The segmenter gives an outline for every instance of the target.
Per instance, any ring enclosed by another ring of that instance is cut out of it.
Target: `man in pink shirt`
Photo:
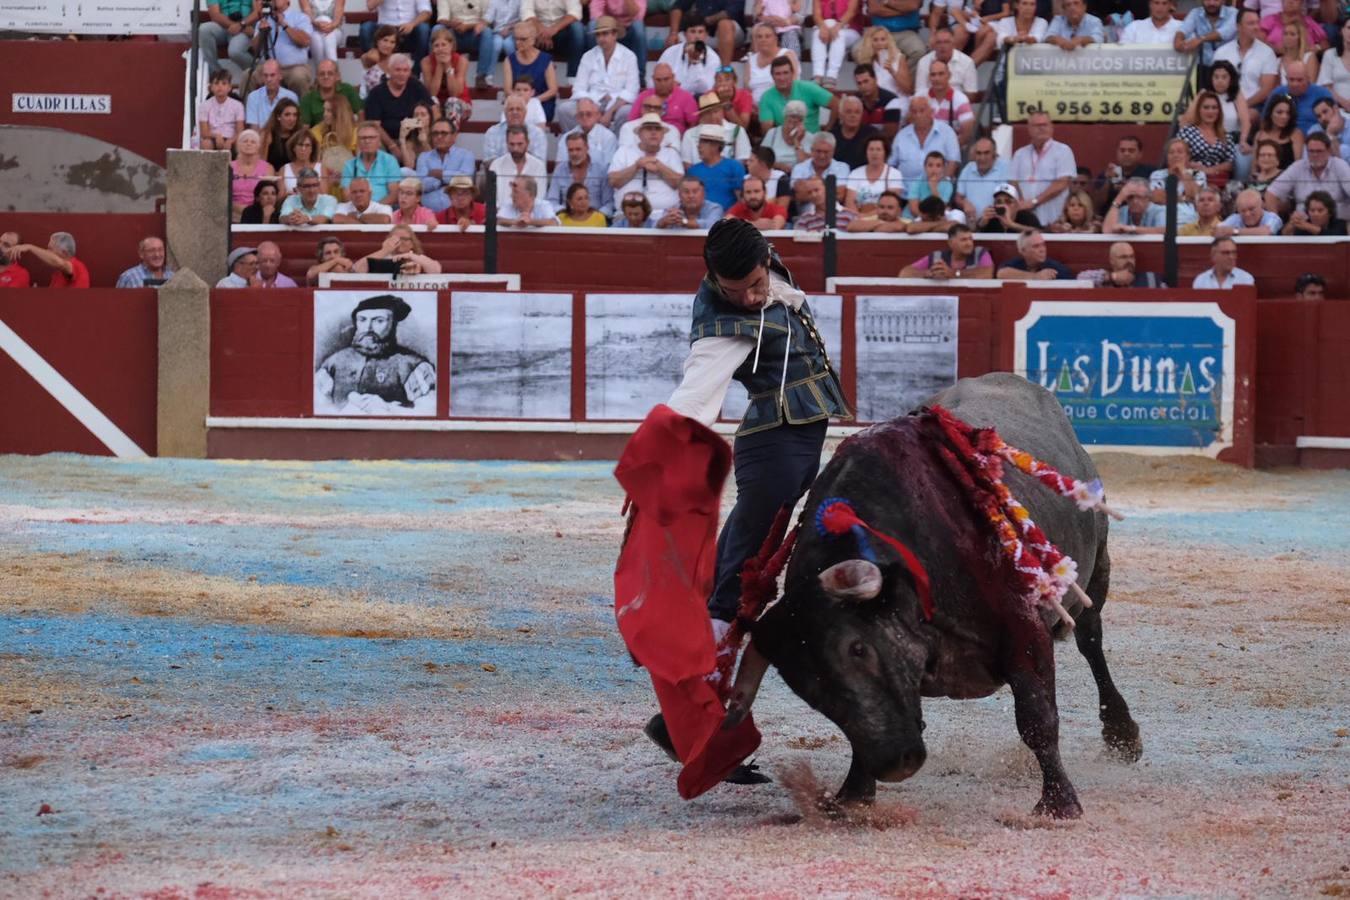
[[[680,87],[676,81],[673,69],[668,64],[658,64],[652,71],[652,86],[639,94],[630,111],[629,120],[637,119],[642,113],[643,100],[652,95],[662,100],[664,107],[661,117],[664,122],[677,128],[682,135],[687,128],[698,123],[698,104],[692,94]]]

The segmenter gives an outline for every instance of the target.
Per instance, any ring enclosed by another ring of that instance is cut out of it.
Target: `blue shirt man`
[[[454,127],[449,121],[442,120],[433,124],[430,132],[432,149],[422,153],[417,157],[415,169],[422,185],[422,205],[434,212],[439,212],[449,208],[450,198],[445,189],[453,175],[474,175],[475,161],[471,152],[453,145],[456,135]]]
[[[288,99],[298,104],[298,96],[292,91],[282,85],[282,72],[280,64],[275,59],[266,61],[260,66],[263,85],[248,94],[245,106],[245,121],[249,128],[262,129],[277,103],[284,99]]]
[[[699,179],[703,184],[707,200],[727,210],[737,202],[741,185],[747,175],[744,165],[737,160],[723,157],[723,151],[727,142],[726,128],[719,124],[699,125],[698,144],[699,162],[687,168],[688,174]]]
[[[1222,0],[1203,0],[1202,5],[1191,10],[1183,21],[1181,29],[1174,39],[1174,47],[1180,52],[1193,52],[1198,49],[1200,53],[1200,64],[1205,67],[1211,66],[1218,46],[1235,39],[1237,31],[1237,11],[1235,7],[1223,5]]]
[[[370,182],[371,196],[377,202],[389,202],[393,197],[397,183],[403,176],[398,161],[390,154],[381,149],[380,126],[375,123],[363,123],[357,130],[358,155],[347,162],[342,171],[341,185],[345,191],[353,179],[364,178]]]
[[[679,199],[678,203],[655,216],[654,228],[691,228],[708,229],[723,217],[723,206],[707,201],[703,183],[697,178],[687,174],[679,182],[678,193]]]
[[[898,133],[893,144],[889,160],[890,165],[900,171],[907,182],[922,178],[924,158],[931,152],[940,152],[949,164],[960,160],[961,156],[957,135],[949,125],[933,118],[932,110],[926,97],[920,96],[911,101],[910,115],[912,122]],[[921,137],[917,127],[925,117],[928,124],[928,131]]]
[[[267,19],[268,27],[259,30],[259,40],[267,42],[270,47],[271,55],[283,68],[288,69],[297,66],[310,66],[310,44],[313,34],[313,27],[309,17],[291,0],[274,0],[274,15]]]
[[[1100,18],[1086,12],[1085,0],[1064,0],[1062,6],[1063,14],[1054,17],[1046,32],[1044,42],[1070,51],[1095,43],[1099,44],[1104,42],[1104,28]]]
[[[1286,63],[1287,85],[1278,87],[1271,92],[1262,110],[1263,117],[1274,101],[1280,97],[1288,97],[1295,105],[1296,125],[1305,135],[1312,132],[1319,123],[1314,108],[1321,99],[1328,98],[1334,102],[1334,96],[1325,86],[1309,83],[1306,68],[1302,62]]]
[[[982,137],[971,146],[971,160],[961,169],[957,182],[957,193],[969,203],[977,217],[985,209],[993,205],[994,190],[997,186],[1010,181],[1007,161],[998,157],[995,143],[987,137]]]

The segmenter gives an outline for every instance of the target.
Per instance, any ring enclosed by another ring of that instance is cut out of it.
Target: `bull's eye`
[[[849,649],[850,655],[856,658],[861,658],[866,656],[867,650],[866,645],[860,640],[856,640],[850,644]]]

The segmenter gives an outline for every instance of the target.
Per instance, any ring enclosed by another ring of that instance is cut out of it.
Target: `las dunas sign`
[[[1161,302],[1087,303],[1034,301],[1015,329],[1015,371],[1054,393],[1083,443],[1103,448],[1203,453],[1212,457],[1232,444],[1236,323],[1213,303]]]

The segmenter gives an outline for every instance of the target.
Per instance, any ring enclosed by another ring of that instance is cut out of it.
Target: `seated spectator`
[[[686,170],[689,176],[696,178],[702,185],[709,201],[724,210],[730,208],[736,203],[747,174],[745,167],[738,160],[726,158],[723,154],[726,144],[726,133],[722,125],[710,124],[699,126],[698,157],[699,161]]]
[[[1331,140],[1331,153],[1344,159],[1350,154],[1350,145],[1346,141],[1346,120],[1343,113],[1334,100],[1323,98],[1315,103],[1314,110],[1318,122],[1315,131],[1326,134]]]
[[[930,196],[919,203],[919,217],[907,220],[905,230],[907,234],[946,233],[953,224],[965,224],[961,218],[964,214],[958,210],[949,210],[939,196]]]
[[[1019,255],[1011,259],[998,268],[995,276],[1001,279],[1018,280],[1073,280],[1076,276],[1065,265],[1048,257],[1048,245],[1042,232],[1036,229],[1029,229],[1018,234],[1017,243]]]
[[[567,158],[566,164],[556,165],[550,178],[546,199],[555,209],[570,209],[571,203],[567,198],[573,184],[581,184],[587,188],[587,202],[594,204],[596,210],[603,214],[612,212],[613,196],[609,183],[607,166],[602,166],[591,157],[591,149],[585,134],[579,130],[568,133],[564,141]]]
[[[257,249],[250,247],[236,247],[227,256],[227,274],[216,283],[215,287],[219,289],[231,289],[256,288],[261,286],[258,276],[258,262]]]
[[[922,178],[912,180],[906,187],[906,194],[910,216],[918,217],[918,204],[927,197],[936,196],[943,200],[945,205],[950,205],[955,191],[954,183],[947,176],[946,161],[941,153],[929,152],[924,159],[924,174]]]
[[[582,12],[579,0],[521,0],[521,20],[532,24],[535,28],[534,44],[554,59],[566,64],[569,78],[576,78],[580,58],[586,47],[586,33],[581,23]],[[518,31],[516,37],[516,56],[520,55],[521,43]],[[528,66],[529,61],[522,58],[521,62]],[[543,83],[542,79],[536,79],[536,83]],[[552,112],[551,107],[549,113],[551,122]]]
[[[1350,110],[1350,18],[1346,18],[1340,25],[1338,47],[1333,44],[1332,49],[1323,55],[1316,82],[1331,91],[1337,104]]]
[[[253,286],[269,289],[293,288],[298,286],[294,280],[280,272],[283,256],[278,245],[270,241],[265,241],[258,244],[256,249],[257,265],[257,278],[258,284]]]
[[[673,69],[669,65],[659,64],[653,69],[651,80],[653,85],[640,93],[629,114],[630,121],[638,119],[649,113],[649,97],[660,101],[661,111],[657,114],[663,121],[677,129],[681,135],[698,121],[698,105],[693,95],[678,85]]]
[[[447,189],[450,199],[450,206],[437,215],[438,221],[447,224],[455,224],[462,232],[474,225],[483,225],[486,220],[486,205],[476,201],[473,180],[470,176],[458,175],[451,178]]]
[[[198,24],[197,36],[200,58],[212,77],[223,70],[218,57],[221,46],[227,46],[228,58],[242,71],[248,72],[253,66],[254,60],[251,51],[251,29],[260,17],[262,11],[250,0],[209,0]]]
[[[48,286],[52,288],[90,288],[90,276],[85,264],[76,257],[76,243],[74,237],[66,232],[55,232],[50,236],[48,245],[45,249],[32,244],[17,244],[8,251],[12,262],[17,262],[24,253],[31,253],[34,257],[55,270],[51,276]]]
[[[860,30],[863,21],[860,0],[813,0],[810,11],[815,27],[812,34],[811,47],[813,66],[817,68],[821,85],[832,90],[837,87],[839,75],[846,55],[861,37]]]
[[[734,66],[724,65],[719,68],[714,79],[714,91],[722,103],[723,114],[726,121],[748,133],[756,113],[755,102],[749,90],[738,87],[738,76]]]
[[[260,131],[269,120],[277,103],[284,99],[298,104],[298,96],[292,91],[282,85],[282,69],[275,59],[268,59],[259,68],[262,84],[247,95],[245,106],[245,121],[248,128]]]
[[[1148,184],[1142,179],[1131,179],[1121,190],[1112,204],[1102,224],[1102,232],[1106,234],[1160,234],[1165,230],[1166,212],[1164,205],[1152,202]]]
[[[748,132],[742,127],[728,123],[725,119],[722,100],[716,93],[710,91],[699,97],[699,126],[688,129],[683,136],[681,143],[681,156],[687,167],[698,162],[700,136],[705,126],[715,126],[722,130],[725,139],[722,148],[722,156],[744,163],[749,158],[751,147]]]
[[[1224,219],[1213,233],[1219,237],[1239,235],[1251,236],[1279,234],[1282,224],[1281,217],[1263,208],[1261,195],[1256,191],[1248,189],[1239,193],[1235,200],[1235,210],[1233,214]]]
[[[535,89],[536,97],[542,106],[547,120],[551,122],[555,114],[558,89],[556,74],[553,65],[553,56],[541,49],[538,42],[541,31],[538,22],[526,18],[514,26],[514,51],[508,54],[503,64],[503,83],[506,94],[511,96],[516,80],[527,75]]]
[[[873,134],[866,143],[865,154],[865,164],[851,171],[847,183],[850,198],[858,211],[863,214],[871,213],[883,193],[892,192],[901,197],[905,188],[905,180],[899,171],[888,164],[886,139],[878,134]]]
[[[7,288],[27,288],[31,286],[31,278],[27,270],[19,264],[17,255],[13,252],[21,243],[20,235],[12,231],[0,233],[0,289]]]
[[[383,0],[375,6],[376,0],[366,0],[366,9],[374,9],[377,13],[375,21],[364,22],[360,25],[359,36],[361,50],[365,53],[375,48],[378,42],[391,33],[396,40],[396,49],[410,55],[411,64],[417,64],[427,53],[429,42],[432,13],[430,0]]]
[[[369,273],[386,273],[405,276],[442,273],[441,264],[426,255],[419,239],[410,225],[395,225],[379,249],[353,263],[353,272],[362,274]]]
[[[664,129],[662,120],[656,114],[646,114],[639,122],[639,144],[635,147],[621,146],[610,163],[609,180],[617,195],[624,196],[630,193],[643,193],[655,209],[667,209],[678,204],[677,186],[685,169],[677,151],[661,145]]]
[[[678,204],[657,213],[654,227],[666,229],[707,229],[723,217],[724,207],[707,200],[703,182],[689,174],[680,179],[678,190]]]
[[[977,218],[982,210],[992,206],[995,188],[1009,181],[1007,162],[998,157],[995,143],[988,137],[981,137],[971,146],[970,161],[961,169],[956,186],[956,206],[964,211],[968,221]]]
[[[908,101],[898,97],[893,93],[881,89],[876,79],[874,68],[869,64],[858,64],[853,71],[856,85],[856,97],[863,105],[863,122],[877,129],[888,137],[893,136],[899,128],[900,121],[907,115]]]
[[[420,179],[413,177],[407,177],[399,181],[397,191],[398,205],[391,216],[394,224],[424,225],[433,231],[438,223],[434,212],[422,204],[422,188]]]
[[[494,65],[500,55],[508,55],[515,51],[514,29],[520,21],[520,0],[489,0],[484,16],[485,20],[494,31],[494,42],[496,46],[493,56]],[[495,87],[496,78],[489,73],[486,87],[491,88]]]
[[[600,124],[601,112],[598,104],[594,100],[584,97],[576,101],[572,116],[577,124],[569,130],[564,131],[558,142],[557,162],[561,163],[568,159],[569,154],[567,143],[574,134],[582,137],[588,145],[588,156],[601,170],[607,170],[610,161],[619,144],[619,140],[615,131]],[[667,130],[678,138],[678,132],[674,129]],[[621,127],[629,123],[616,123]],[[635,134],[632,142],[637,143]]]
[[[832,175],[836,180],[836,190],[841,202],[846,203],[848,184],[851,171],[849,167],[834,157],[836,144],[834,136],[828,132],[819,132],[812,137],[810,157],[794,166],[790,174],[790,181],[794,186],[800,180],[815,177],[824,179]]]
[[[1010,172],[1022,195],[1021,207],[1034,213],[1039,222],[1054,222],[1062,211],[1071,182],[1076,173],[1077,167],[1072,148],[1053,139],[1054,125],[1048,114],[1039,111],[1028,115],[1027,126],[1030,142],[1014,152],[1010,165]]]
[[[1010,7],[1001,0],[934,0],[928,22],[931,36],[929,43],[930,48],[937,49],[939,31],[948,34],[951,48],[957,51],[970,50],[970,58],[975,67],[994,56],[996,49],[996,39],[992,26],[998,17],[981,16],[983,9],[989,7],[1004,11]],[[919,60],[918,67],[923,68],[925,57]]]
[[[313,26],[307,14],[291,0],[271,0],[272,15],[262,17],[257,21],[252,46],[255,55],[268,58],[280,66],[284,83],[293,93],[293,99],[309,91],[313,78],[313,73],[310,66],[311,46],[313,39]],[[262,9],[266,10],[269,6],[264,4]]]
[[[326,194],[331,193],[341,173],[329,171],[319,160],[318,142],[309,130],[299,129],[288,141],[286,154],[290,160],[278,172],[278,181],[284,193],[290,194],[298,190],[299,172],[310,168],[319,174],[322,192]]]
[[[1265,42],[1272,47],[1287,47],[1286,42],[1287,33],[1306,34],[1309,48],[1317,50],[1325,49],[1328,45],[1327,36],[1321,24],[1307,14],[1303,0],[1282,0],[1280,12],[1262,16],[1260,23]]]
[[[885,27],[875,26],[867,30],[854,48],[853,56],[856,64],[869,66],[879,89],[900,98],[903,102],[916,91],[914,73],[904,53],[899,50],[891,33]]]
[[[1037,14],[1037,0],[1013,0],[1014,15],[999,20],[992,26],[998,46],[1009,47],[1021,44],[1035,44],[1043,40],[1048,31],[1048,22]],[[1152,0],[1154,4],[1165,0]]]
[[[810,159],[811,148],[815,133],[808,132],[805,127],[805,104],[800,101],[792,101],[785,107],[783,124],[770,129],[764,136],[761,146],[774,154],[774,168],[784,173],[788,173],[800,163]]]
[[[757,24],[751,30],[751,52],[746,56],[747,72],[747,84],[753,103],[757,106],[764,93],[773,85],[771,67],[774,60],[786,55],[791,65],[794,79],[800,78],[801,66],[798,54],[782,48],[777,35],[773,28],[765,24]],[[673,44],[675,37],[673,29],[668,41]]]
[[[392,151],[402,167],[407,170],[415,170],[417,159],[423,153],[432,149],[430,132],[436,118],[432,104],[428,103],[420,103],[415,106],[411,117],[402,121],[399,126],[399,134],[396,151]]]
[[[599,110],[597,122],[607,130],[628,119],[630,111],[641,89],[639,62],[631,49],[619,44],[619,23],[613,16],[601,16],[595,27],[596,46],[585,52],[580,61],[577,76],[572,85],[571,99],[559,103],[557,117],[564,133],[578,127],[577,110],[581,100],[591,101]]]
[[[260,158],[261,139],[257,132],[251,129],[245,129],[239,136],[236,142],[236,158],[230,163],[231,175],[231,196],[234,215],[237,219],[246,204],[252,201],[255,187],[260,179],[270,179],[274,174],[272,167],[264,160]]]
[[[1302,236],[1343,236],[1347,234],[1347,222],[1337,217],[1335,201],[1329,193],[1318,190],[1308,195],[1304,203],[1304,208],[1293,212],[1282,233],[1287,235]],[[1278,220],[1273,213],[1266,213]]]
[[[526,123],[527,104],[524,99],[517,95],[509,95],[504,102],[504,120],[491,126],[485,133],[482,148],[483,160],[490,161],[503,155],[506,151],[506,135],[509,128],[518,127],[526,129],[528,153],[541,160],[547,160],[548,136],[544,129]]]
[[[1316,273],[1307,272],[1298,276],[1295,282],[1294,290],[1295,300],[1321,301],[1325,299],[1326,283],[1322,276]]]
[[[1069,193],[1060,218],[1050,225],[1050,231],[1057,234],[1072,233],[1100,233],[1102,227],[1100,219],[1096,216],[1092,197],[1085,191]]]
[[[330,223],[336,213],[337,201],[332,195],[321,193],[321,183],[318,173],[312,169],[304,169],[299,174],[297,184],[297,193],[288,196],[282,206],[280,215],[282,223],[291,226],[309,226]]]
[[[967,95],[951,86],[948,65],[940,60],[935,60],[929,69],[930,87],[926,93],[930,100],[937,120],[946,123],[956,131],[961,145],[967,145],[974,135],[976,124],[974,111]]]
[[[780,57],[770,66],[774,85],[761,96],[758,108],[761,127],[766,128],[783,123],[786,104],[793,100],[801,100],[806,106],[804,125],[808,131],[817,132],[821,130],[820,113],[823,108],[830,115],[837,109],[838,101],[834,94],[819,85],[793,77],[793,67],[791,61],[785,57]]]
[[[681,22],[682,32],[680,41],[669,46],[660,54],[659,63],[670,66],[679,85],[696,97],[712,90],[716,73],[722,64],[721,60],[709,50],[707,28],[701,17],[696,14],[684,15]]]
[[[746,177],[742,185],[740,201],[727,209],[726,216],[751,222],[760,231],[778,230],[784,228],[788,217],[787,209],[771,201],[768,196],[764,179],[752,175]]]
[[[472,103],[469,87],[468,58],[458,52],[455,34],[451,28],[438,28],[432,35],[430,43],[431,52],[420,61],[420,78],[444,118],[452,119],[457,125],[468,120],[471,113]],[[459,4],[464,11],[478,6],[477,2]]]
[[[559,225],[558,220],[552,206],[538,197],[538,180],[527,177],[516,177],[511,179],[507,202],[505,206],[499,206],[498,222],[503,227],[545,227]]]
[[[198,107],[198,146],[203,150],[232,150],[237,136],[245,127],[245,113],[243,103],[231,96],[233,85],[231,74],[221,69],[212,73],[209,87],[211,96]]]
[[[995,187],[993,202],[990,206],[981,211],[976,227],[980,233],[1022,233],[1040,229],[1041,225],[1033,213],[1020,207],[1017,187],[1010,183],[1003,183]]]
[[[1345,219],[1350,215],[1350,163],[1331,154],[1331,140],[1323,133],[1317,132],[1308,137],[1305,156],[1287,168],[1268,188],[1265,195],[1266,209],[1288,216],[1296,207],[1302,206],[1311,194],[1317,191],[1324,191],[1330,196],[1336,208],[1338,218]]]
[[[1044,42],[1068,51],[1103,43],[1105,39],[1104,27],[1100,18],[1087,12],[1086,0],[1062,0],[1062,13],[1054,17],[1049,24],[1045,33]],[[1221,0],[1208,0],[1211,4],[1220,5]]]
[[[166,282],[173,278],[174,270],[166,264],[166,249],[163,240],[155,236],[147,236],[138,243],[138,254],[141,262],[121,273],[116,283],[116,288],[141,288]],[[152,281],[156,284],[146,284]]]
[[[681,26],[683,15],[691,13],[699,15],[703,20],[709,35],[708,41],[718,52],[723,64],[728,64],[734,59],[736,49],[745,42],[745,32],[740,20],[745,10],[742,0],[688,0],[676,5],[671,11],[671,32],[677,32]]]
[[[398,141],[403,135],[400,129],[404,120],[414,118],[416,107],[423,104],[430,108],[433,104],[433,99],[421,82],[412,78],[413,63],[408,55],[400,53],[391,57],[389,75],[383,82],[368,93],[363,113],[364,120],[380,125],[381,145],[390,154],[397,157],[400,149]]]
[[[381,149],[383,131],[377,123],[363,122],[357,129],[358,154],[344,166],[341,183],[344,190],[350,190],[351,182],[357,178],[367,180],[373,197],[385,204],[395,203],[397,182],[403,177],[400,165],[395,157]]]
[[[444,29],[454,36],[455,46],[462,45],[474,48],[477,56],[476,83],[477,88],[487,88],[489,78],[498,59],[496,33],[486,19],[487,6],[479,0],[441,0],[437,4],[438,17],[431,40],[432,57],[436,50],[435,34]],[[453,66],[468,89],[467,58],[455,52],[454,56],[466,61],[461,71],[458,61]],[[460,96],[458,92],[447,91],[448,95],[445,99],[438,98],[443,105],[450,97]],[[434,77],[428,84],[437,83]]]
[[[1154,170],[1151,174],[1149,183],[1152,202],[1162,205],[1167,203],[1166,186],[1167,176],[1173,175],[1177,176],[1177,220],[1179,225],[1194,221],[1196,215],[1193,204],[1197,191],[1207,184],[1207,177],[1204,171],[1193,164],[1188,145],[1180,138],[1171,138],[1165,145],[1166,168]]]
[[[1216,61],[1210,70],[1210,89],[1218,96],[1223,112],[1223,126],[1231,141],[1236,145],[1243,141],[1251,130],[1251,106],[1240,90],[1240,77],[1235,66],[1226,60]],[[1241,153],[1250,154],[1250,148],[1239,147]]]
[[[773,166],[774,158],[771,150],[761,145],[753,150],[747,164],[747,171],[749,176],[760,178],[765,183],[767,195],[772,198],[785,196],[790,191],[790,182],[785,173]]]
[[[311,287],[319,286],[321,276],[326,273],[346,274],[352,271],[354,263],[347,257],[344,244],[337,236],[329,236],[321,237],[317,244],[316,263],[308,268],[306,275],[306,284]]]
[[[449,206],[449,198],[444,188],[455,175],[473,175],[475,168],[474,156],[468,150],[455,146],[459,131],[453,122],[443,119],[432,124],[430,131],[432,147],[417,158],[415,170],[421,180],[423,205],[433,212],[441,212]]]
[[[638,65],[640,80],[639,91],[645,84],[645,67],[648,56],[647,36],[644,21],[649,8],[646,0],[635,0],[631,3],[626,0],[590,0],[589,7],[590,31],[592,44],[598,43],[597,31],[600,19],[608,16],[616,20],[618,42],[633,53]],[[650,11],[657,12],[660,6],[668,7],[670,0],[653,0]]]
[[[798,215],[793,224],[793,229],[802,232],[815,232],[824,231],[827,226],[827,192],[825,184],[821,178],[812,176],[793,183],[793,189],[798,206]],[[835,205],[835,228],[846,230],[856,216],[855,212],[845,206],[836,198]]]
[[[1180,129],[1178,138],[1185,143],[1194,166],[1204,173],[1207,183],[1223,188],[1234,171],[1236,149],[1224,127],[1222,106],[1219,97],[1211,91],[1201,90],[1193,103],[1194,118]]]
[[[1282,36],[1282,51],[1280,55],[1280,76],[1281,84],[1288,85],[1288,66],[1296,62],[1301,63],[1305,68],[1307,80],[1311,83],[1316,83],[1319,66],[1318,48],[1313,44],[1305,30],[1300,28],[1284,29]]]
[[[1201,4],[1188,12],[1173,40],[1174,49],[1182,53],[1200,53],[1198,63],[1202,70],[1207,70],[1213,65],[1215,53],[1219,46],[1234,39],[1237,33],[1237,12],[1235,8],[1224,4],[1223,0],[1202,0]]]
[[[1304,134],[1295,125],[1295,110],[1293,100],[1286,96],[1279,96],[1272,99],[1263,111],[1255,131],[1246,142],[1252,146],[1259,146],[1261,142],[1268,141],[1276,144],[1279,166],[1281,170],[1288,168],[1297,159],[1302,158],[1304,151]]]
[[[371,184],[366,178],[354,178],[349,182],[346,193],[348,199],[336,208],[333,218],[334,224],[388,224],[392,222],[393,209],[389,205],[373,201]]]
[[[1103,171],[1092,183],[1090,190],[1094,204],[1094,211],[1108,207],[1116,199],[1116,195],[1125,183],[1135,178],[1148,179],[1153,168],[1142,161],[1142,142],[1137,136],[1129,135],[1119,139],[1114,161],[1106,166]]]
[[[1149,19],[1137,19],[1125,26],[1121,33],[1119,44],[1138,44],[1174,46],[1176,35],[1182,31],[1182,23],[1173,17],[1173,0],[1148,0]]]
[[[944,250],[929,253],[903,268],[898,275],[903,278],[926,278],[943,280],[957,278],[991,278],[994,271],[992,258],[987,250],[976,247],[971,229],[965,225],[953,224],[948,229],[948,247]]]
[[[240,224],[281,224],[281,203],[278,184],[273,180],[256,180],[253,191],[253,202],[242,209],[239,220]]]
[[[912,72],[928,49],[919,32],[923,25],[921,5],[903,0],[867,0],[866,11],[873,25],[882,27],[888,34],[894,46],[904,55],[908,68]]]
[[[919,60],[913,74],[913,93],[927,94],[930,87],[930,72],[933,62],[943,62],[948,68],[950,86],[968,95],[976,94],[979,89],[977,70],[979,64],[994,55],[996,40],[992,27],[984,20],[976,35],[976,47],[970,56],[958,46],[957,31],[950,28],[940,27],[933,30],[930,44],[931,50]],[[949,12],[958,5],[952,1],[947,8]]]
[[[1220,237],[1215,239],[1211,246],[1211,257],[1212,267],[1196,276],[1192,285],[1192,289],[1229,289],[1239,285],[1255,285],[1253,275],[1236,266],[1238,253],[1236,243],[1230,237]]]
[[[1221,217],[1222,205],[1222,197],[1217,188],[1207,186],[1199,191],[1194,204],[1197,216],[1195,221],[1179,226],[1178,236],[1198,236],[1213,237],[1224,232],[1225,223]],[[1249,192],[1255,195],[1257,208],[1259,211],[1261,202],[1260,195],[1255,192]]]
[[[1323,86],[1311,83],[1306,65],[1302,62],[1289,62],[1282,65],[1287,83],[1273,90],[1266,102],[1267,107],[1280,98],[1287,97],[1294,103],[1294,124],[1305,135],[1311,132],[1317,123],[1314,107],[1319,100],[1326,98],[1334,100],[1334,96]]]
[[[497,178],[497,207],[499,216],[503,216],[511,203],[511,184],[517,177],[527,177],[535,180],[535,190],[533,195],[536,199],[542,191],[546,191],[548,174],[545,161],[527,152],[528,138],[525,126],[509,126],[506,135],[506,153],[492,161],[488,167],[489,177]]]
[[[1264,197],[1269,187],[1284,171],[1279,161],[1280,147],[1275,141],[1263,140],[1256,145],[1255,160],[1250,172],[1245,180],[1248,188],[1258,191]]]
[[[869,205],[869,211],[861,214],[847,225],[847,231],[851,233],[907,233],[908,229],[907,224],[901,217],[903,202],[901,195],[895,190],[887,189],[882,192],[873,204]]]
[[[392,59],[398,49],[399,29],[394,26],[383,25],[378,27],[374,33],[372,46],[364,51],[361,57],[361,62],[365,70],[359,94],[363,98],[368,96],[370,91],[379,86],[389,75]]]
[[[1243,9],[1237,13],[1237,35],[1235,39],[1222,45],[1215,51],[1214,62],[1227,61],[1238,71],[1240,92],[1251,106],[1260,107],[1279,83],[1279,62],[1273,49],[1262,42],[1258,14],[1255,10]]]
[[[630,120],[622,124],[618,131],[617,147],[630,146],[637,146],[640,118]],[[662,120],[661,125],[662,129],[661,146],[670,148],[680,154],[682,146],[682,137],[680,129]],[[642,116],[655,115],[660,120],[663,105],[661,100],[653,95],[639,100],[637,105]],[[609,157],[612,161],[612,152]]]
[[[1133,246],[1126,241],[1111,243],[1108,253],[1108,268],[1104,270],[1091,270],[1080,273],[1079,279],[1092,281],[1099,287],[1134,288],[1164,288],[1168,285],[1152,272],[1138,272],[1136,268],[1136,256]]]
[[[620,215],[616,216],[611,226],[615,228],[644,229],[651,227],[652,207],[646,196],[638,192],[631,192],[624,195],[620,207]]]
[[[289,99],[281,99],[274,107],[261,133],[262,143],[262,156],[275,171],[279,172],[290,160],[287,150],[287,144],[291,137],[304,131],[300,124],[298,104]]]
[[[325,62],[335,63],[339,56],[339,44],[345,44],[346,38],[342,27],[345,22],[345,0],[301,0],[300,6],[310,20],[312,28],[311,55],[316,66],[320,66]],[[316,124],[313,120],[306,125]]]
[[[835,157],[851,170],[864,164],[866,160],[865,146],[869,137],[880,134],[878,130],[872,126],[864,124],[863,120],[865,111],[861,100],[855,96],[845,95],[840,99],[839,112],[835,123],[829,132],[836,140]]]
[[[810,10],[803,11],[803,0],[754,0],[753,17],[756,24],[762,23],[774,28],[784,49],[792,51],[800,56],[802,47],[801,36],[801,23]],[[822,77],[816,77],[817,83],[824,83]],[[834,84],[825,85],[832,88]]]
[[[309,130],[320,147],[320,157],[339,173],[357,150],[357,132],[355,116],[346,98],[340,95],[331,100],[325,101],[323,107],[322,121]]]
[[[889,159],[890,165],[900,171],[907,181],[914,181],[924,176],[925,161],[930,153],[937,152],[946,160],[945,166],[947,174],[954,175],[961,156],[958,139],[954,131],[946,124],[935,119],[930,98],[920,94],[912,99],[909,109],[909,124],[900,130],[893,142]]]
[[[565,227],[580,227],[603,228],[608,227],[608,221],[605,215],[591,206],[587,185],[580,183],[574,183],[567,188],[564,208],[556,216],[558,223]]]

